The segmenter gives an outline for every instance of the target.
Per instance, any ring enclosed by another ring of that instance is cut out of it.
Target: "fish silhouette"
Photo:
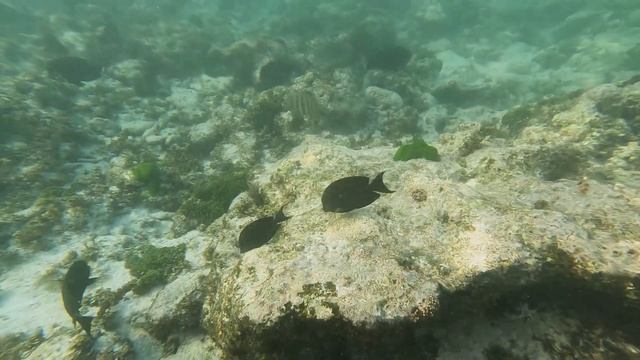
[[[275,215],[268,217],[264,217],[256,220],[247,225],[241,232],[239,236],[239,246],[241,253],[243,253],[261,246],[265,244],[273,237],[280,226],[281,223],[290,218],[284,215],[283,208],[281,208]]]
[[[380,197],[380,193],[394,193],[387,188],[382,179],[384,172],[381,172],[372,180],[364,176],[356,176],[346,177],[335,181],[328,186],[324,191],[322,197],[323,211],[330,212],[342,213],[367,206],[372,203]]]
[[[71,56],[65,56],[47,61],[46,67],[49,73],[59,76],[71,83],[78,85],[85,81],[90,81],[98,79],[101,75],[102,70],[100,66],[89,63],[87,60],[79,57]]]
[[[90,268],[84,260],[76,260],[71,266],[65,275],[62,284],[62,297],[65,309],[72,319],[75,327],[76,322],[80,323],[83,330],[91,337],[91,324],[93,317],[80,315],[79,311],[81,304],[84,292],[87,286],[93,283],[98,278],[90,278]]]

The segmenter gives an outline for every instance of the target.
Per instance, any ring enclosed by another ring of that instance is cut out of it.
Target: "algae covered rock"
[[[184,216],[186,223],[184,229],[190,230],[201,224],[207,225],[219,217],[226,212],[233,199],[240,193],[246,189],[247,183],[246,173],[243,171],[230,170],[226,172],[209,178],[194,185],[191,191],[191,195],[183,202],[177,212],[177,216]]]
[[[207,272],[201,271],[194,272],[181,274],[173,281],[165,286],[158,294],[156,298],[156,303],[160,305],[151,308],[146,314],[147,322],[145,326],[154,337],[164,342],[172,336],[188,331],[200,330],[200,321],[203,298],[204,281]]]
[[[22,215],[26,217],[26,221],[12,236],[12,242],[19,248],[37,251],[41,251],[50,248],[55,244],[54,239],[51,235],[52,230],[56,230],[56,224],[62,218],[61,206],[56,196],[46,195],[37,199],[29,210]]]
[[[619,69],[638,69],[636,40],[623,26],[638,23],[640,12],[627,0],[581,15],[581,0],[527,4],[429,0],[292,2],[246,12],[246,1],[195,2],[163,0],[155,7],[63,0],[63,13],[45,17],[41,35],[15,36],[0,40],[6,59],[0,65],[0,269],[2,273],[0,358],[125,359],[423,359],[509,358],[514,359],[635,359],[640,357],[639,265],[640,91],[637,79],[555,98],[552,94],[620,76]],[[98,305],[96,342],[74,329],[55,295],[55,273],[40,268],[72,247],[95,264],[99,281],[87,291],[86,305]],[[341,215],[321,211],[321,196],[326,186],[341,177],[382,173],[393,191],[367,207]],[[245,224],[282,206],[291,217],[268,244],[241,254],[237,240]],[[0,28],[12,31],[35,22],[13,9],[0,3]],[[418,139],[400,148],[381,146],[417,135],[432,140],[429,124],[441,118],[436,145]],[[509,104],[545,96],[545,100],[503,112]],[[33,336],[8,333],[42,326]],[[482,15],[499,11],[506,24]],[[248,168],[256,188],[245,191]],[[523,16],[542,21],[522,22]]]
[[[414,159],[424,159],[432,161],[440,161],[440,157],[436,148],[432,146],[427,144],[423,139],[419,138],[414,138],[412,142],[404,145],[400,146],[396,152],[393,157],[394,161],[406,161]]]
[[[297,214],[285,222],[276,241],[241,255],[237,264],[226,267],[217,262],[213,266],[213,283],[204,300],[203,326],[228,355],[242,357],[276,356],[283,359],[297,359],[312,355],[339,359],[341,354],[355,354],[366,359],[388,359],[400,353],[403,359],[435,359],[438,354],[453,350],[449,346],[463,331],[454,324],[466,323],[478,338],[484,333],[494,332],[491,322],[508,323],[512,312],[528,307],[540,309],[531,316],[545,318],[547,309],[561,308],[562,315],[549,326],[537,329],[536,336],[553,339],[553,332],[573,333],[561,323],[588,321],[600,301],[614,304],[598,314],[594,334],[609,326],[629,335],[633,333],[633,319],[639,319],[637,266],[629,266],[640,252],[640,245],[628,234],[640,234],[634,206],[615,194],[618,190],[603,184],[585,197],[577,197],[572,183],[556,182],[551,188],[545,180],[532,177],[497,178],[482,184],[462,181],[458,164],[445,160],[438,162],[393,162],[388,148],[352,150],[311,138],[293,150],[287,159],[273,165],[264,185],[274,203],[285,203],[294,190],[294,201],[289,200],[288,213]],[[347,214],[324,213],[317,198],[328,184],[342,176],[372,172],[385,168],[387,185],[397,191],[367,207]],[[233,208],[212,227],[211,259],[220,257],[237,247],[237,237],[245,220],[238,209]],[[510,340],[525,348],[529,342],[513,336],[497,337],[491,339],[507,347]],[[599,204],[615,213],[599,215],[597,221],[588,210]],[[571,294],[587,294],[592,300],[576,304]],[[524,314],[517,322],[523,331],[527,326]],[[535,207],[541,199],[548,199],[545,208]],[[622,308],[629,319],[615,315]],[[605,229],[624,228],[625,232],[612,232]],[[285,178],[284,187],[276,184]]]
[[[390,90],[389,90],[374,86],[370,86],[365,89],[365,94],[368,102],[372,103],[374,106],[382,108],[393,108],[398,109],[403,106],[403,101],[400,95]]]
[[[625,86],[617,91],[613,91],[600,99],[598,101],[596,105],[598,111],[604,114],[618,118],[622,118],[627,123],[629,127],[636,136],[640,135],[640,85],[638,85],[639,81],[634,82],[627,82]]]
[[[133,292],[137,294],[144,294],[155,286],[159,285],[166,284],[169,278],[177,273],[185,267],[185,259],[186,244],[181,244],[176,246],[164,247],[156,247],[152,245],[142,245],[135,251],[129,254],[125,260],[125,267],[130,270],[131,275],[137,278],[137,282],[133,288]]]
[[[42,343],[44,339],[41,328],[31,335],[23,333],[19,333],[1,336],[0,337],[0,344],[2,349],[0,352],[1,358],[12,359],[19,359],[23,358],[30,353]]]

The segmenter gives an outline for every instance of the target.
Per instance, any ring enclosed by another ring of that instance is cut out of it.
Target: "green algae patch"
[[[178,210],[178,214],[183,215],[189,223],[189,228],[194,228],[201,224],[209,224],[222,215],[227,211],[230,204],[237,195],[246,190],[247,176],[245,171],[229,171],[197,184],[193,188],[190,195],[182,204]]]
[[[147,192],[147,196],[156,196],[160,194],[160,187],[162,184],[165,173],[155,161],[144,161],[131,168],[131,174],[136,182],[141,185],[141,190]]]
[[[155,180],[160,174],[160,170],[158,166],[155,162],[142,162],[134,167],[132,170],[133,175],[136,181],[143,183],[149,183]]]
[[[420,138],[415,138],[412,142],[404,145],[400,146],[394,155],[393,160],[396,161],[406,161],[414,159],[424,159],[432,161],[440,161],[440,157],[436,148],[427,144],[425,141]]]
[[[184,268],[185,264],[185,259],[186,245],[182,244],[170,247],[157,247],[147,244],[141,246],[133,252],[127,255],[125,262],[125,267],[129,270],[130,274],[136,278],[136,282],[132,290],[136,294],[140,295],[146,293],[155,286],[166,284],[169,278]]]
[[[162,171],[156,162],[150,161],[145,161],[135,166],[131,169],[133,177],[137,182],[142,184],[146,187],[152,192],[156,192],[159,190],[161,183]]]

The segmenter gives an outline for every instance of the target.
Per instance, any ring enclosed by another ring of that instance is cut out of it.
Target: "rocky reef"
[[[572,96],[532,105],[517,136],[504,137],[506,124],[523,111],[519,109],[505,115],[500,123],[452,133],[441,139],[442,161],[411,160],[401,163],[392,161],[394,149],[385,147],[353,150],[330,141],[309,138],[261,179],[274,203],[289,203],[288,211],[294,215],[271,243],[243,255],[234,265],[225,269],[213,262],[218,277],[205,301],[203,325],[212,337],[233,358],[259,358],[272,355],[285,359],[314,358],[362,359],[423,359],[450,358],[467,346],[464,342],[482,343],[487,353],[504,351],[514,357],[594,356],[638,356],[639,294],[639,201],[637,183],[600,175],[603,153],[607,162],[637,139],[622,119],[595,111],[597,104],[633,91],[625,86],[606,85]],[[346,214],[323,213],[319,200],[320,193],[332,179],[355,174],[371,174],[385,169],[387,185],[397,192],[382,198],[369,207]],[[243,218],[233,207],[223,221],[212,224],[208,230],[213,239],[212,254],[232,252]],[[594,138],[605,129],[621,140],[594,143]],[[604,336],[609,340],[606,347],[588,342]],[[474,149],[467,149],[471,136],[481,136]],[[511,335],[500,332],[503,325],[513,329]],[[547,141],[532,142],[532,134]],[[577,348],[574,341],[585,342]]]
[[[630,0],[586,6],[583,1],[479,2],[470,7],[459,1],[322,1],[154,1],[67,1],[59,3],[3,1],[0,9],[0,213],[0,358],[14,359],[585,359],[638,359],[640,355],[640,85],[636,31],[640,14]],[[340,178],[354,175],[373,176],[384,171],[389,192],[367,207],[343,214],[323,212],[321,196],[327,185]],[[76,259],[85,259],[97,281],[85,291],[81,313],[93,317],[92,339],[73,325],[60,300],[59,280]],[[256,219],[272,216],[281,208],[288,217],[267,244],[241,254],[237,238],[244,227]]]

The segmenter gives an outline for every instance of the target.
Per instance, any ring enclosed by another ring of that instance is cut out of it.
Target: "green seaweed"
[[[160,168],[156,163],[151,161],[147,161],[139,164],[132,168],[133,177],[137,181],[141,183],[148,184],[158,183],[161,172]]]
[[[136,294],[143,294],[147,292],[155,286],[167,283],[169,277],[180,271],[185,265],[185,260],[186,244],[181,244],[176,246],[164,247],[157,247],[147,244],[145,244],[126,256],[125,262],[125,266],[136,279],[136,283],[132,290]]]
[[[184,215],[192,224],[190,224],[194,227],[201,224],[209,224],[222,215],[227,211],[229,206],[235,197],[246,189],[246,182],[247,174],[243,171],[228,171],[209,179],[194,186],[190,196],[184,201],[178,210],[178,214]]]
[[[432,161],[440,161],[440,157],[436,148],[429,145],[420,138],[414,138],[414,140],[410,143],[400,146],[394,155],[393,160],[396,161],[406,161],[414,159],[424,159]]]
[[[156,195],[159,191],[161,186],[163,173],[164,173],[156,162],[152,161],[144,161],[133,167],[131,171],[132,171],[133,177],[136,181],[144,186],[152,195]]]

